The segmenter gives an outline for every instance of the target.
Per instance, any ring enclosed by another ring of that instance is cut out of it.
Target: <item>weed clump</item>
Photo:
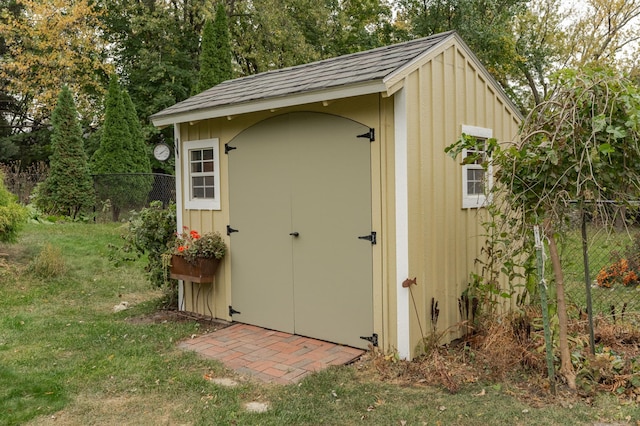
[[[62,253],[61,249],[50,244],[46,244],[33,261],[31,267],[31,271],[37,276],[44,278],[55,278],[64,275],[66,268],[65,262]]]

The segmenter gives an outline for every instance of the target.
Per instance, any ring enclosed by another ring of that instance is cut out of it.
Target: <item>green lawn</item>
[[[346,425],[359,424],[392,425],[514,425],[593,424],[597,422],[631,423],[640,418],[640,409],[634,405],[622,405],[612,396],[598,397],[588,405],[578,400],[566,403],[541,404],[538,399],[522,396],[506,384],[471,383],[454,395],[434,387],[397,385],[383,382],[362,373],[354,366],[335,368],[310,376],[297,385],[275,386],[244,380],[235,388],[222,387],[205,380],[204,374],[235,377],[219,364],[176,349],[176,342],[200,332],[197,322],[155,322],[138,320],[152,314],[157,308],[161,294],[146,283],[140,263],[115,269],[108,261],[107,243],[118,243],[119,225],[69,223],[52,225],[29,224],[17,245],[0,245],[0,425],[30,424],[83,425],[123,424],[138,425],[176,424],[185,425],[271,425],[305,424]],[[242,406],[251,401],[269,402],[271,408],[266,414],[248,413]],[[129,302],[130,310],[114,313],[113,307],[123,301]]]

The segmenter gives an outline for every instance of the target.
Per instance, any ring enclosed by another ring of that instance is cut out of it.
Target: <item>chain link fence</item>
[[[164,207],[176,202],[175,176],[167,174],[154,173],[146,174],[110,174],[92,175],[96,192],[96,201],[92,212],[94,221],[99,222],[124,221],[128,219],[131,211],[138,211],[147,206],[153,201],[160,201]],[[0,164],[0,168],[4,175],[4,183],[7,189],[17,197],[19,202],[24,205],[30,204],[32,195],[37,184],[45,180],[49,171],[45,163],[38,163],[23,169],[18,162],[7,164]]]
[[[152,201],[160,201],[164,207],[176,202],[175,176],[166,174],[146,174],[132,173],[130,174],[109,174],[93,175],[94,185],[96,192],[96,203],[94,208],[95,220],[99,222],[120,221],[127,220],[131,211],[138,211],[148,206]]]
[[[599,223],[597,219],[586,217],[584,226],[586,237],[586,262],[582,234],[582,218],[575,221],[563,235],[560,242],[561,255],[568,306],[576,309],[578,315],[585,318],[591,313],[593,318],[605,318],[612,322],[630,321],[640,326],[640,223],[634,214],[627,214],[626,221],[619,220],[617,225]],[[547,277],[552,277],[551,263],[547,262]],[[589,294],[591,303],[589,307]]]

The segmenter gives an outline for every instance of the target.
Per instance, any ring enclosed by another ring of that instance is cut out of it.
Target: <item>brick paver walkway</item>
[[[183,349],[195,351],[204,356],[219,360],[227,367],[243,374],[248,374],[267,382],[284,384],[295,383],[312,372],[324,369],[330,365],[341,365],[351,362],[363,354],[363,350],[281,332],[270,330],[247,324],[235,324],[223,329],[182,342],[178,345]]]

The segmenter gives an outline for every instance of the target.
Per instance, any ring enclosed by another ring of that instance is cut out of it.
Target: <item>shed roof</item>
[[[319,101],[389,91],[388,80],[431,51],[452,37],[462,42],[454,31],[450,31],[406,42],[292,67],[269,71],[223,82],[207,90],[152,115],[151,119],[155,125],[159,126],[188,121],[193,121]]]

